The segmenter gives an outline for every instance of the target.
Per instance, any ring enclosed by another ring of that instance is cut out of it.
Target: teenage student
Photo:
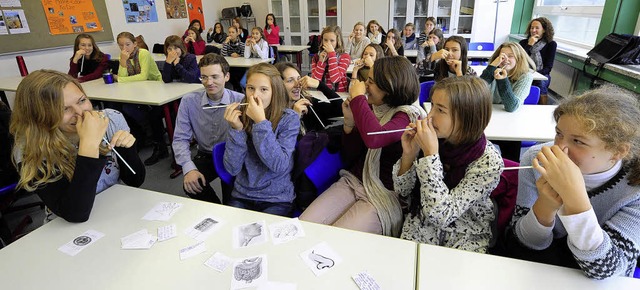
[[[443,50],[434,53],[431,58],[437,60],[434,72],[434,77],[437,82],[447,77],[467,75],[476,75],[476,72],[469,66],[467,56],[467,42],[462,36],[451,36],[445,41]]]
[[[345,50],[350,56],[353,61],[361,57],[363,51],[366,46],[371,42],[369,38],[365,36],[365,27],[362,22],[358,22],[354,25],[353,30],[349,36],[348,41],[346,44]]]
[[[300,124],[298,115],[288,107],[288,98],[281,75],[273,65],[265,63],[261,63],[251,67],[248,71],[246,93],[246,97],[241,102],[248,104],[233,103],[225,109],[225,118],[231,126],[226,143],[224,157],[224,165],[231,175],[235,176],[234,188],[228,205],[283,216],[289,216],[293,208],[293,203],[295,196],[294,188],[291,179],[291,172],[293,168],[293,155]]]
[[[166,37],[164,44],[164,53],[166,57],[162,72],[162,79],[166,84],[175,80],[187,83],[199,83],[200,70],[199,71],[195,55],[188,52],[179,36],[175,35]]]
[[[415,34],[415,25],[412,23],[407,23],[404,27],[403,31],[402,40],[404,50],[414,50],[418,49],[417,38]]]
[[[312,77],[318,80],[325,82],[329,87],[338,92],[347,92],[348,79],[346,72],[351,60],[349,54],[344,51],[342,40],[340,26],[332,26],[325,27],[321,34],[322,46],[319,52],[312,58]]]
[[[234,17],[232,21],[232,26],[236,28],[237,30],[238,36],[243,43],[244,43],[249,36],[250,36],[248,30],[244,28],[243,27],[241,23],[241,18],[239,17]]]
[[[543,16],[530,21],[526,31],[526,38],[520,41],[519,43],[534,62],[536,67],[536,71],[545,76],[548,80],[533,81],[533,85],[538,86],[541,92],[539,104],[547,104],[548,92],[548,88],[551,80],[550,75],[555,58],[557,43],[553,40],[554,34],[554,30],[551,21]]]
[[[280,27],[277,25],[274,14],[270,13],[268,13],[265,19],[264,38],[270,46],[271,45],[279,45],[280,43]]]
[[[244,53],[245,49],[245,45],[244,40],[241,39],[238,34],[238,29],[234,26],[230,26],[228,29],[228,35],[224,42],[223,41],[223,46],[221,52],[221,56],[237,57],[241,57]]]
[[[220,22],[216,22],[213,28],[209,28],[207,35],[207,42],[209,43],[214,42],[218,44],[222,44],[225,40],[227,38],[227,34],[225,33],[224,28]]]
[[[431,92],[431,109],[426,119],[409,124],[408,128],[413,129],[404,132],[401,141],[403,150],[402,156],[393,167],[394,188],[409,207],[409,212],[405,218],[401,238],[418,242],[443,246],[475,252],[485,253],[492,236],[490,223],[494,220],[493,206],[490,195],[498,184],[503,163],[501,156],[491,143],[486,138],[483,132],[490,120],[492,109],[492,100],[486,83],[478,77],[463,76],[455,78],[446,78],[436,83]]]
[[[225,141],[229,125],[224,118],[225,108],[206,109],[214,106],[227,105],[241,101],[244,95],[225,88],[225,84],[229,79],[229,65],[225,58],[217,54],[210,53],[203,56],[198,65],[200,79],[204,88],[187,94],[183,96],[178,110],[172,147],[174,151],[177,164],[181,166],[184,175],[183,186],[185,193],[192,198],[205,201],[220,203],[219,199],[210,184],[218,176],[212,161],[212,150],[214,145]],[[222,182],[223,202],[228,202],[231,186]],[[192,137],[197,141],[197,152],[195,157],[191,158],[190,144]]]
[[[195,19],[191,21],[188,27],[185,31],[182,37],[183,41],[184,40],[189,36],[189,30],[194,29],[198,35],[201,35],[203,31],[202,23],[197,19]]]
[[[377,44],[368,44],[365,48],[360,58],[354,61],[354,67],[352,72],[352,76],[363,82],[367,81],[370,69],[375,61],[379,58],[384,57],[384,53],[382,47]]]
[[[206,44],[205,42],[195,28],[191,28],[187,31],[187,35],[184,39],[184,44],[188,52],[195,55],[203,55],[205,52],[205,48]]]
[[[423,31],[419,34],[417,45],[420,46],[425,47],[421,45],[426,41],[427,41],[427,38],[431,31],[435,29],[436,27],[436,21],[435,17],[427,17],[425,21],[425,26]]]
[[[148,80],[161,80],[161,74],[153,58],[148,50],[142,48],[138,48],[135,44],[135,37],[129,32],[121,32],[117,37],[117,42],[120,49],[120,56],[118,74],[116,78],[118,82],[126,82]]]
[[[386,35],[386,39],[384,44],[382,46],[385,56],[404,56],[404,48],[401,40],[399,31],[394,28],[388,31]]]
[[[137,187],[143,183],[145,178],[145,169],[137,154],[134,144],[136,140],[129,130],[126,122],[121,114],[114,110],[94,111],[79,82],[69,75],[50,70],[39,70],[31,73],[23,79],[17,89],[10,130],[15,138],[13,153],[14,163],[20,174],[18,189],[38,194],[47,207],[47,220],[59,216],[70,222],[84,222],[89,218],[96,194],[121,181],[128,185]],[[121,156],[113,154],[114,148]],[[110,145],[103,142],[103,138],[109,141]],[[131,168],[127,168],[125,161]]]
[[[91,35],[82,33],[77,36],[74,43],[74,54],[71,58],[70,61],[68,74],[78,79],[79,82],[88,81],[101,78],[103,73],[109,69],[108,56],[100,51],[100,50],[96,44],[94,39]]]
[[[265,41],[265,37],[262,28],[258,27],[254,27],[251,32],[251,37],[246,40],[244,51],[244,58],[258,58],[265,59],[269,58],[269,48],[270,50],[269,44]]]
[[[418,45],[418,54],[416,62],[416,71],[422,81],[432,79],[432,75],[434,74],[435,67],[439,60],[437,53],[444,54],[443,50],[444,38],[442,30],[436,28],[430,31],[425,41],[420,45]]]
[[[367,82],[352,80],[348,99],[342,103],[344,118],[342,145],[342,157],[349,167],[349,171],[341,171],[341,178],[315,200],[301,215],[299,219],[367,232],[399,237],[402,225],[402,211],[397,194],[393,192],[392,170],[393,164],[401,157],[402,149],[400,142],[402,132],[372,135],[367,133],[391,130],[404,129],[408,124],[416,122],[424,113],[420,108],[412,105],[417,99],[419,88],[418,79],[410,62],[404,57],[396,56],[377,59],[370,71]]]
[[[603,279],[614,276],[633,276],[640,250],[640,132],[637,128],[640,118],[640,106],[637,97],[622,89],[611,86],[606,86],[566,100],[556,108],[553,115],[557,123],[555,142],[532,146],[523,156],[521,165],[533,165],[534,169],[520,170],[516,207],[512,222],[512,229],[508,231],[508,254],[513,257],[568,267],[580,268],[586,276],[595,279]]]
[[[371,43],[378,44],[382,45],[384,38],[386,34],[384,30],[377,20],[370,20],[367,26],[367,37],[370,39]]]

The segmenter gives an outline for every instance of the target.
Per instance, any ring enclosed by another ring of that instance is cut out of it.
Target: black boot
[[[154,146],[153,152],[151,156],[144,161],[144,165],[150,166],[155,164],[161,159],[166,158],[170,155],[169,154],[167,147],[165,144],[156,143]]]

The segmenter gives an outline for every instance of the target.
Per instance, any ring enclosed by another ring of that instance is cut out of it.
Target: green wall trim
[[[535,0],[515,0],[515,7],[513,17],[512,19],[511,34],[524,34],[529,22],[532,18],[533,7]]]
[[[613,32],[623,34],[633,34],[640,10],[640,1],[634,0],[606,0],[598,32],[596,39],[596,43],[600,42],[607,35]]]

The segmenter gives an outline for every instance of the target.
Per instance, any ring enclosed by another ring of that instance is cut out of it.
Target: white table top
[[[413,242],[304,222],[305,237],[284,244],[274,245],[270,239],[267,243],[239,249],[232,248],[232,229],[238,225],[264,220],[268,225],[286,218],[243,210],[120,185],[116,185],[98,195],[89,221],[76,224],[68,223],[60,218],[43,226],[0,251],[0,271],[3,285],[11,285],[11,289],[229,289],[233,273],[231,265],[222,274],[202,264],[215,252],[220,252],[234,259],[244,258],[262,254],[267,254],[267,276],[269,281],[296,283],[299,289],[358,289],[351,276],[366,270],[383,289],[415,289],[417,245]],[[202,219],[206,214],[223,220],[221,227],[205,240],[206,252],[182,261],[178,258],[180,249],[196,244],[195,240],[184,234],[185,229]],[[157,243],[150,250],[120,250],[120,238],[145,228],[154,236],[158,227],[174,223],[177,225],[178,237]],[[341,256],[344,261],[317,278],[303,262],[299,254],[324,241]],[[56,249],[90,229],[102,232],[105,236],[72,258]],[[141,220],[142,216],[159,202],[180,202],[184,206],[167,222]]]
[[[640,279],[636,279],[624,277],[612,277],[601,281],[589,279],[579,270],[489,255],[470,252],[425,244],[419,244],[418,271],[418,289],[485,289],[500,290],[521,289],[525,290],[552,289],[580,290],[587,289],[640,289]]]
[[[310,48],[310,46],[302,45],[273,45],[273,46],[278,48],[278,52],[300,52],[305,50],[306,49]]]
[[[327,101],[328,99],[321,91],[315,90],[308,90],[307,92],[314,98],[315,98],[321,101]],[[349,95],[349,93],[347,92],[338,92],[335,94],[338,94],[343,100],[347,98]]]
[[[0,78],[0,91],[11,91],[15,92],[20,82],[22,81],[23,77],[19,76],[14,76],[10,77],[4,77]]]
[[[488,140],[521,141],[536,141],[541,142],[554,140],[555,136],[555,127],[556,123],[553,119],[553,111],[558,106],[554,105],[523,105],[517,111],[512,113],[505,111],[502,104],[493,104],[493,109],[491,118],[487,127],[484,132]],[[428,113],[431,107],[431,103],[427,102],[422,105]]]
[[[418,50],[405,50],[404,52],[404,56],[407,57],[417,57],[418,53]]]
[[[493,54],[495,52],[490,50],[484,51],[469,50],[467,53],[467,57],[470,58],[479,58],[490,59]]]
[[[225,57],[231,68],[232,67],[250,67],[256,64],[264,62],[271,62],[275,59],[271,58],[266,59],[252,58],[247,59],[243,57],[236,57],[238,58],[230,57]],[[155,62],[165,62],[166,58],[165,54],[157,53],[153,53],[151,54]],[[197,55],[195,59],[199,62],[203,55]],[[112,57],[112,60],[119,60],[119,55]]]
[[[469,66],[478,74],[476,75],[480,76],[487,66],[479,65],[473,65],[475,66]],[[536,71],[534,71],[533,78],[533,80],[546,80],[549,79],[545,76]]]

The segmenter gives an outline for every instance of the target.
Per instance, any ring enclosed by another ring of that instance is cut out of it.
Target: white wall
[[[115,40],[117,34],[123,31],[129,31],[135,35],[142,34],[150,48],[155,43],[163,43],[166,36],[173,34],[182,35],[189,23],[189,19],[167,19],[165,10],[164,1],[156,1],[156,7],[158,15],[158,22],[135,24],[127,24],[125,20],[123,7],[120,1],[106,0],[107,10]],[[19,72],[15,58],[16,54],[24,57],[28,70],[32,71],[45,68],[67,72],[69,60],[72,54],[73,43],[69,43],[69,47],[32,52],[27,52],[3,55],[0,56],[0,77],[13,76],[18,76]],[[203,10],[205,14],[205,26],[208,27],[216,22],[220,16],[221,8],[228,7],[221,4],[225,2],[237,2],[235,1],[220,1],[203,0]],[[114,55],[120,52],[115,42],[98,43],[98,45],[102,51]]]

